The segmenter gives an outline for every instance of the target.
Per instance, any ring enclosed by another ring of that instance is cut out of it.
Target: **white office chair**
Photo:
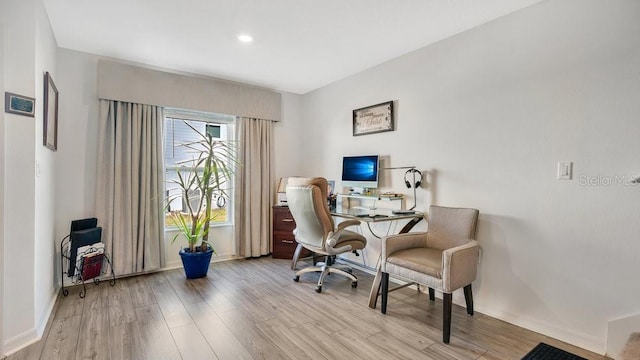
[[[327,192],[328,184],[325,178],[290,178],[286,190],[289,209],[296,223],[296,227],[293,232],[296,240],[300,246],[325,257],[325,261],[299,271],[295,273],[294,281],[299,281],[300,275],[311,272],[321,272],[316,288],[316,292],[321,293],[325,276],[331,273],[336,273],[347,277],[352,280],[352,287],[357,287],[357,278],[351,273],[351,269],[345,265],[334,264],[335,255],[351,251],[362,250],[366,245],[367,241],[362,235],[345,229],[346,227],[360,224],[358,220],[353,220],[341,222],[336,229],[327,204]],[[297,249],[294,258],[294,265],[299,252]]]

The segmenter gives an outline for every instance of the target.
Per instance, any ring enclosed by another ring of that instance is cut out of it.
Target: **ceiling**
[[[178,71],[221,78],[299,94],[303,94],[394,58],[536,3],[541,0],[247,0],[43,0],[59,47],[106,56]],[[236,36],[244,33],[253,35],[253,43],[240,43]]]

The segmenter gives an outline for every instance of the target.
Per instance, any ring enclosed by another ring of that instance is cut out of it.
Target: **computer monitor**
[[[349,156],[343,157],[342,178],[342,186],[345,187],[369,189],[373,189],[378,187],[379,157],[378,155],[368,155],[366,156]]]

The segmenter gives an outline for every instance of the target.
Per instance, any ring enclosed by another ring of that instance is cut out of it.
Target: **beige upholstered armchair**
[[[298,282],[301,274],[312,272],[321,272],[316,288],[316,292],[321,293],[325,276],[330,273],[336,273],[347,277],[352,280],[352,287],[357,287],[357,278],[351,273],[351,269],[347,266],[334,263],[335,255],[342,253],[363,249],[366,245],[366,238],[359,234],[345,229],[346,227],[361,224],[356,220],[341,222],[336,229],[327,204],[327,194],[328,184],[325,178],[290,178],[286,190],[289,209],[296,223],[296,227],[293,232],[296,240],[299,245],[317,254],[325,256],[325,261],[299,271],[295,273],[294,281]],[[296,256],[300,252],[296,250]]]
[[[471,284],[476,279],[479,251],[479,247],[475,237],[478,214],[477,209],[454,208],[430,206],[428,232],[403,234],[385,237],[382,243],[381,265],[382,279],[382,314],[386,313],[389,285],[389,276],[410,282],[426,285],[429,289],[429,299],[435,301],[435,289],[443,292],[443,343],[449,343],[451,323],[452,294],[455,289],[464,288],[464,292],[468,314],[473,316],[473,304]]]

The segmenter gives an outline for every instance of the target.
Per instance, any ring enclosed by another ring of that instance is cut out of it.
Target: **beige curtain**
[[[164,266],[165,257],[164,241],[163,192],[164,186],[163,155],[163,129],[164,119],[162,107],[106,100],[100,100],[99,143],[96,201],[96,215],[103,229],[103,241],[112,261],[114,271],[118,276],[152,270]]]
[[[241,118],[238,124],[238,134],[237,138],[239,142],[238,157],[239,165],[235,178],[235,234],[237,255],[244,257],[257,257],[271,253],[271,237],[270,233],[271,221],[271,207],[273,203],[273,195],[272,144],[273,132],[272,121],[252,118]]]

